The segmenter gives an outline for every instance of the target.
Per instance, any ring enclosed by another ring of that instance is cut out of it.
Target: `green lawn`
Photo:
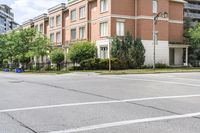
[[[136,69],[120,70],[113,70],[110,72],[107,70],[87,70],[71,71],[26,71],[22,74],[53,74],[51,75],[63,74],[77,72],[93,72],[103,75],[115,75],[132,74],[148,74],[165,73],[173,73],[190,72],[200,72],[200,68],[163,68],[161,69],[154,69],[156,70],[150,69]]]
[[[163,69],[154,69],[156,70],[150,69],[137,69],[121,70],[114,70],[110,72],[108,71],[96,71],[96,72],[101,74],[104,75],[115,75],[130,74],[147,74],[162,73],[174,73],[189,72],[200,72],[200,68],[165,68]]]

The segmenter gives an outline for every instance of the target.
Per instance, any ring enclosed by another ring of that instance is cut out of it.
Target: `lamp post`
[[[157,38],[158,31],[156,31],[156,26],[159,18],[167,18],[168,13],[166,12],[161,12],[157,13],[157,1],[155,0],[153,0],[153,15],[154,13],[153,18],[153,46],[154,44],[153,48],[154,46],[153,51],[153,69],[157,68],[156,67],[156,44],[158,43]]]

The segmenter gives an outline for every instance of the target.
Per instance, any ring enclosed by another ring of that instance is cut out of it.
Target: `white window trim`
[[[55,37],[54,33],[50,33],[50,40],[52,44],[54,43],[54,37],[55,39],[54,35]],[[53,39],[51,38],[52,36],[53,38]]]
[[[76,9],[72,9],[74,10],[71,10],[70,15],[70,20],[72,21],[76,21],[77,17],[77,14]],[[72,12],[74,12],[75,10],[75,17],[76,18],[72,19]]]
[[[61,32],[57,32],[56,35],[56,42],[57,44],[61,43]],[[58,37],[58,33],[59,35],[59,40]]]
[[[86,27],[84,26],[80,26],[82,27],[79,27],[79,39],[84,39],[86,38]],[[81,38],[80,34],[81,36],[80,32],[81,33],[80,31],[82,30],[80,30],[81,28],[85,28],[84,29],[83,35],[85,35]]]
[[[50,28],[54,28],[54,17],[50,17]],[[52,21],[53,20],[53,21]],[[52,23],[51,23],[52,22]]]
[[[125,22],[121,21],[117,21],[116,24],[116,35],[119,36],[124,36],[125,34]],[[119,32],[118,29],[118,28],[119,28],[122,28],[122,27],[119,27],[118,26],[118,23],[123,24],[123,29],[123,34],[121,30],[121,29],[119,29],[120,30]]]
[[[56,18],[56,26],[60,26],[61,24],[61,15],[57,15]],[[57,23],[57,18],[60,17],[60,22]]]
[[[72,28],[71,30],[70,28],[70,40],[72,40],[72,41],[77,39],[77,29],[76,28]],[[72,38],[72,30],[75,30],[76,32],[75,38]]]
[[[79,19],[83,19],[86,18],[86,6],[84,5],[80,7],[79,10]],[[81,18],[81,9],[84,8],[84,14]]]
[[[100,9],[100,13],[103,13],[108,12],[109,4],[108,5],[108,0],[105,0],[107,5],[106,9],[102,11],[102,7],[101,3],[102,5],[101,1],[102,1],[104,0],[100,0]]]
[[[100,37],[107,37],[109,33],[109,29],[108,26],[109,28],[108,21],[103,21],[99,23],[99,29]],[[102,24],[105,23],[107,24],[107,28],[106,35],[102,35],[101,30],[101,24]]]

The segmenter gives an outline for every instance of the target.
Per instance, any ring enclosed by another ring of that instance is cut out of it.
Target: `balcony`
[[[186,17],[194,19],[200,19],[200,14],[198,13],[189,13],[185,12],[184,17]]]
[[[200,10],[200,5],[188,3],[185,4],[185,9],[191,9],[196,10]]]

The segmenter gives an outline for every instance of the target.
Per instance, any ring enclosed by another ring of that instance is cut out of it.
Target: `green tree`
[[[96,53],[96,48],[94,44],[90,42],[83,41],[81,42],[77,42],[72,45],[69,50],[69,54],[68,55],[70,60],[74,63],[79,63],[84,60],[91,59],[89,58],[94,58]]]
[[[193,28],[190,28],[188,31],[188,37],[189,41],[188,42],[191,46],[189,49],[189,62],[194,65],[195,65],[194,62],[199,61],[200,61],[200,23],[198,24]]]
[[[134,42],[134,49],[135,49],[134,53],[135,51],[134,55],[135,54],[134,58],[136,66],[136,67],[140,67],[144,64],[145,60],[145,49],[142,43],[141,39],[137,38]]]
[[[61,63],[64,62],[64,55],[65,57],[64,52],[62,49],[58,48],[55,49],[54,48],[50,55],[50,57],[53,64],[54,62],[57,66],[57,68],[59,71],[61,67]]]
[[[138,39],[134,40],[131,34],[129,32],[125,37],[121,38],[117,37],[114,38],[112,45],[111,53],[113,58],[117,58],[124,64],[126,68],[130,68],[141,67],[144,63],[145,58],[144,53],[145,55],[145,50],[142,43],[140,39]]]

